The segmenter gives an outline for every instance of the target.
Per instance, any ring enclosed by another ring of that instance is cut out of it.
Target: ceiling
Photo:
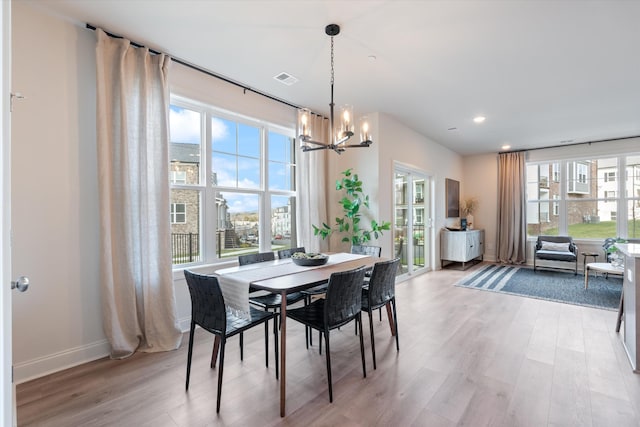
[[[515,150],[635,136],[640,136],[640,1],[402,1],[343,1],[293,0],[289,1],[91,0],[31,0],[27,1],[73,19],[81,25],[88,23],[136,41],[275,97],[328,116],[330,97],[330,39],[323,30],[328,23],[340,24],[342,33],[335,37],[335,104],[353,104],[356,116],[372,112],[385,112],[414,130],[463,155],[498,152],[505,143]],[[289,87],[273,78],[284,71],[300,80]],[[475,124],[472,119],[480,115],[487,117],[483,124]]]

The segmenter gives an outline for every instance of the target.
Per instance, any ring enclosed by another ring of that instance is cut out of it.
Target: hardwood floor
[[[279,390],[270,353],[270,369],[264,366],[263,329],[245,333],[245,360],[240,362],[237,338],[228,342],[220,414],[215,411],[217,371],[208,368],[213,336],[200,330],[196,334],[190,391],[184,392],[187,334],[180,350],[158,354],[138,354],[124,361],[102,359],[17,386],[18,418],[19,426],[133,426],[140,427],[281,425],[486,426],[640,426],[640,375],[633,374],[615,328],[616,312],[454,287],[453,283],[476,268],[464,272],[447,270],[428,273],[396,285],[401,352],[397,352],[384,315],[382,323],[375,319],[377,370],[373,370],[368,332],[364,328],[368,377],[362,378],[358,339],[350,326],[331,334],[334,402],[329,404],[324,355],[318,355],[317,338],[309,351],[304,348],[304,328],[292,320],[288,321],[287,417],[279,417]]]

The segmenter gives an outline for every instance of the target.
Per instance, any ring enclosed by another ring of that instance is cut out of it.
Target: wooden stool
[[[583,255],[583,272],[586,272],[585,265],[586,267],[586,261],[587,257],[593,257],[593,262],[595,263],[599,255],[598,253],[588,252],[584,252],[580,253]]]

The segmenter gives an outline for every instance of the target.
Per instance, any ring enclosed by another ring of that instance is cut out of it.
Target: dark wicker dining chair
[[[317,300],[306,306],[288,310],[287,315],[290,318],[319,331],[325,338],[325,348],[329,393],[330,403],[333,399],[330,349],[330,331],[355,320],[359,328],[360,347],[362,363],[363,374],[366,378],[366,371],[362,330],[361,312],[362,296],[362,283],[364,279],[365,266],[356,269],[342,272],[333,273],[330,277],[328,284],[325,298]]]
[[[351,254],[357,254],[368,255],[374,257],[380,258],[382,249],[380,246],[360,245],[352,245],[351,250]],[[368,268],[365,273],[365,277],[366,277],[364,285],[366,287],[368,284],[368,279],[371,275],[372,271],[372,268]],[[382,319],[381,310],[379,310],[379,316],[380,322]]]
[[[252,304],[265,310],[269,310],[278,311],[281,306],[281,294],[267,293],[256,296],[250,296],[249,301]],[[274,252],[265,252],[243,255],[239,255],[238,260],[240,266],[275,260],[275,256]],[[296,303],[305,299],[305,296],[299,292],[294,292],[296,293],[287,294],[287,305]],[[251,293],[258,291],[256,289],[250,288]]]
[[[240,266],[257,263],[268,261],[272,261],[275,260],[275,254],[272,252],[266,252],[262,253],[255,253],[243,255],[238,256],[238,262]]]
[[[396,275],[400,262],[400,258],[396,258],[392,260],[379,262],[374,265],[368,287],[362,288],[362,301],[361,310],[368,313],[372,352],[374,369],[377,369],[376,363],[375,344],[373,328],[372,313],[374,309],[380,309],[391,302],[393,317],[393,329],[395,333],[397,351],[399,351],[399,345],[396,304],[395,299],[395,281]]]
[[[299,253],[297,252],[306,253],[305,248],[306,247],[298,247],[296,248],[291,248],[279,250],[277,252],[279,260],[280,259],[286,259],[291,258],[294,253]]]
[[[278,313],[263,311],[250,307],[249,319],[239,317],[227,310],[217,277],[196,274],[184,269],[184,273],[190,293],[192,306],[190,331],[189,336],[186,382],[185,387],[189,390],[190,373],[193,349],[194,335],[196,325],[220,338],[216,412],[220,410],[221,393],[224,363],[225,348],[227,339],[253,327],[264,324],[265,328],[265,350],[266,364],[268,368],[268,322],[273,319],[275,324]],[[278,379],[278,337],[277,328],[274,328],[274,334],[276,373]],[[211,367],[215,368],[216,348],[215,343],[212,354]]]

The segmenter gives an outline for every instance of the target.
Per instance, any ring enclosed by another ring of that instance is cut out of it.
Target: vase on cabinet
[[[469,214],[468,214],[466,218],[467,222],[467,229],[473,229],[474,218],[473,215]]]

